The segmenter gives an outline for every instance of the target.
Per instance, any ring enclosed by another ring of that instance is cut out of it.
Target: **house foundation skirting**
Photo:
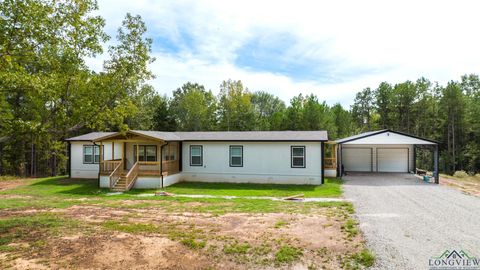
[[[296,184],[319,185],[321,184],[321,176],[317,175],[277,175],[255,174],[224,174],[206,173],[182,172],[172,175],[164,176],[163,181],[163,186],[167,187],[176,183],[184,181],[197,182],[249,183],[270,184]],[[133,188],[138,189],[152,189],[161,188],[162,183],[161,181],[161,177],[157,176],[139,176],[134,185]],[[101,174],[100,179],[100,188],[109,188],[109,177]],[[333,175],[337,172],[334,170],[325,170],[326,176]]]

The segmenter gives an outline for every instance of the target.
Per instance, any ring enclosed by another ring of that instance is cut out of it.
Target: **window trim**
[[[230,145],[229,148],[229,166],[232,167],[243,167],[244,164],[243,159],[243,145]],[[233,165],[232,162],[232,148],[240,148],[241,150],[241,164],[239,165]]]
[[[143,158],[144,160],[139,162],[158,162],[158,149],[157,145],[143,145],[137,144],[132,147],[135,149],[133,149],[134,159],[132,159],[136,162],[138,161],[137,158],[137,152],[136,154],[137,149],[137,145],[138,145],[138,148],[144,148],[144,153]],[[155,161],[148,161],[147,158],[147,152],[146,148],[148,147],[154,147],[155,149]],[[139,154],[139,158],[140,160],[140,156]]]
[[[306,168],[306,147],[301,145],[292,145],[291,148],[291,168]],[[294,157],[299,158],[297,157],[302,157],[303,159],[303,166],[295,166],[293,162],[293,159]],[[294,156],[293,153],[293,149],[296,148],[302,148],[303,150],[303,156]]]
[[[83,164],[99,164],[100,162],[102,152],[101,154],[100,152],[100,146],[98,145],[83,145],[82,158]],[[86,150],[87,146],[88,148],[92,148],[92,154],[90,155],[92,159],[91,162],[86,162],[85,159],[86,154]],[[97,162],[95,162],[95,149],[99,149],[97,150],[99,153],[99,161]]]
[[[190,145],[189,150],[190,150],[189,157],[190,162],[190,166],[203,166],[203,145]],[[193,164],[192,161],[192,148],[194,147],[200,147],[200,164]]]

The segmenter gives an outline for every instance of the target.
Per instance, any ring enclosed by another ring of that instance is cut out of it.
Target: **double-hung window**
[[[200,145],[190,145],[190,166],[203,166],[203,147]]]
[[[100,147],[97,145],[84,145],[83,148],[83,163],[88,164],[98,164],[100,161]]]
[[[305,146],[291,146],[291,167],[294,168],[304,168],[306,167],[305,160],[306,155],[305,150]]]
[[[229,157],[229,161],[230,167],[243,167],[243,146],[230,146]]]
[[[139,161],[153,161],[153,162],[157,161],[157,146],[155,145],[139,145],[138,148],[138,157]],[[137,161],[137,146],[134,146],[134,160]]]

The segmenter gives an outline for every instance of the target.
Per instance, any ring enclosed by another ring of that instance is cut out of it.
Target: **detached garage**
[[[434,153],[434,178],[438,184],[438,143],[432,140],[421,138],[411,135],[386,129],[377,131],[368,132],[335,141],[338,145],[337,154],[339,160],[338,165],[339,176],[347,172],[390,172],[405,173],[415,171],[416,151],[417,147],[430,147]]]

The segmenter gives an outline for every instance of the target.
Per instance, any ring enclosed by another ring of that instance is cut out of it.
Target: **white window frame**
[[[229,148],[229,163],[230,167],[243,167],[243,146],[241,145],[230,145]],[[236,165],[232,163],[233,157],[239,157],[241,158],[241,162],[240,165]],[[241,154],[239,155],[232,155],[232,148],[240,148],[241,152]]]
[[[189,150],[190,148],[190,166],[203,166],[203,146],[201,145],[190,145]],[[195,157],[200,157],[200,163],[198,164],[193,164],[192,161],[193,154],[191,149],[195,147],[199,147],[200,149],[200,155],[196,155]]]
[[[291,146],[291,168],[306,168],[306,147],[304,146]],[[293,163],[294,158],[302,158],[303,162],[303,165],[299,166],[298,165],[294,165],[294,161]],[[294,155],[294,149],[298,149],[297,148],[303,149],[303,155]]]
[[[100,162],[100,146],[96,145],[83,145],[83,154],[82,158],[83,160],[83,164],[99,164]],[[87,156],[86,151],[86,148],[92,148],[92,153],[88,155],[89,156],[91,157],[91,161],[89,162],[86,161],[85,158]],[[96,156],[98,155],[98,160],[96,160]]]

